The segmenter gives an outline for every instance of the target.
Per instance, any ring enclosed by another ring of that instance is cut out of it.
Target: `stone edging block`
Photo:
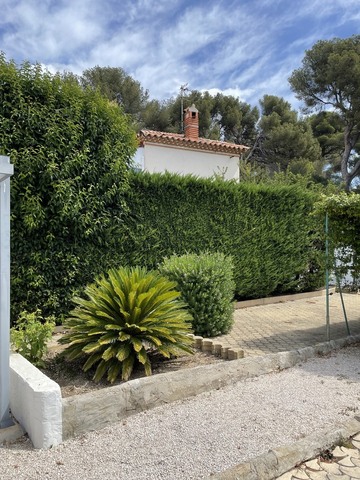
[[[214,340],[190,334],[193,340],[193,347],[202,351],[209,354],[220,357],[227,360],[234,360],[239,359],[244,357],[244,351],[239,348],[234,348],[230,346],[224,345],[218,339]]]
[[[257,299],[246,300],[237,302],[235,302],[235,309],[248,308],[248,307],[261,306],[272,304],[280,303],[297,300],[322,296],[326,295],[326,289],[324,288],[319,290],[309,292],[305,292],[292,294],[280,295],[282,296],[265,297]],[[329,289],[330,294],[335,293],[336,289],[333,287]]]
[[[360,420],[357,416],[352,420],[334,430],[324,430],[317,432],[287,446],[278,447],[247,462],[238,465],[218,474],[213,475],[208,479],[215,480],[272,480],[292,469],[296,465],[300,464],[317,456],[325,449],[330,448],[344,440],[346,440],[356,434],[360,431]]]

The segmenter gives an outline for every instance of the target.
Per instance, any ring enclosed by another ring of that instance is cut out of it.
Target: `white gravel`
[[[33,450],[28,439],[0,448],[0,480],[81,479],[172,480],[201,479],[266,452],[271,448],[291,443],[320,429],[329,428],[347,421],[360,411],[360,346],[352,346],[325,357],[312,359],[288,370],[238,382],[231,386],[201,394],[196,397],[166,405],[133,416],[108,428],[72,439],[50,450]]]

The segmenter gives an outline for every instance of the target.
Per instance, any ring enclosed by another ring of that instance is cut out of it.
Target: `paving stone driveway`
[[[324,295],[315,297],[258,306],[235,309],[235,323],[230,333],[216,338],[224,345],[244,349],[244,356],[262,355],[266,353],[272,353],[297,349],[326,341],[326,297]],[[339,292],[329,296],[330,326],[330,340],[348,336]],[[343,298],[351,334],[355,335],[360,334],[360,294],[343,294]]]

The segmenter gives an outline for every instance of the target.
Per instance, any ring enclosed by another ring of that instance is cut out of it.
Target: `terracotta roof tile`
[[[203,138],[199,138],[195,140],[190,138],[186,138],[183,134],[171,133],[150,130],[144,129],[139,132],[138,137],[140,145],[143,146],[147,143],[153,143],[190,148],[201,150],[219,152],[235,154],[239,154],[249,149],[249,147],[232,143],[208,139]]]

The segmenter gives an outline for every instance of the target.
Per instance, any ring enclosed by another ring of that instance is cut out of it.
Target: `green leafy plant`
[[[88,357],[83,366],[84,372],[97,365],[93,380],[98,381],[106,374],[109,382],[113,383],[121,372],[122,380],[128,380],[132,372],[135,362],[143,364],[146,375],[151,375],[151,367],[150,354],[157,353],[168,359],[172,354],[176,356],[183,352],[192,353],[190,333],[191,329],[191,316],[179,299],[180,293],[174,289],[176,284],[163,277],[157,272],[148,272],[145,268],[135,267],[131,268],[124,267],[117,269],[111,269],[106,276],[99,277],[95,283],[84,288],[87,298],[76,297],[74,301],[77,305],[65,323],[65,327],[70,330],[61,340],[61,344],[69,344],[64,353],[68,360],[73,360],[84,355]]]
[[[169,279],[176,282],[177,286],[181,293],[181,297],[186,303],[193,318],[192,326],[196,334],[212,337],[229,331],[233,323],[233,303],[235,284],[233,277],[233,267],[232,258],[221,253],[203,253],[201,254],[189,254],[181,256],[174,255],[165,259],[159,267],[160,272]]]
[[[360,239],[359,235],[360,223],[360,194],[353,192],[349,193],[341,192],[340,193],[326,196],[322,195],[321,199],[316,203],[314,212],[320,222],[324,224],[325,216],[328,215],[328,222],[329,262],[328,266],[332,270],[336,264],[337,275],[345,277],[349,276],[352,282],[346,287],[356,291],[360,285]]]
[[[36,366],[44,366],[43,358],[47,350],[47,342],[51,337],[55,324],[54,317],[42,318],[40,309],[35,311],[36,312],[29,313],[25,311],[21,312],[15,326],[11,328],[10,332],[12,345],[15,350]]]
[[[10,155],[16,172],[11,181],[11,257],[12,289],[11,318],[14,322],[22,310],[31,312],[39,308],[43,315],[67,316],[72,306],[71,300],[75,293],[93,280],[95,276],[122,263],[118,246],[124,234],[121,224],[127,208],[123,196],[128,187],[128,173],[137,145],[135,133],[128,117],[116,104],[111,103],[96,90],[82,88],[74,75],[50,73],[39,65],[26,62],[20,65],[6,59],[0,51],[0,155]]]

